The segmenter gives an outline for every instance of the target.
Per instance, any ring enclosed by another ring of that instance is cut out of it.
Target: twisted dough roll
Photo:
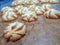
[[[18,16],[14,10],[13,8],[7,6],[7,7],[2,8],[2,10],[1,10],[3,13],[2,19],[5,21],[11,21],[17,18]]]
[[[47,12],[45,12],[44,16],[48,18],[51,18],[56,19],[60,18],[60,12],[54,9],[52,9],[48,10]]]
[[[37,16],[35,12],[31,11],[28,11],[23,14],[21,15],[23,16],[21,16],[23,20],[28,22],[35,21],[37,18]]]
[[[40,2],[58,2],[58,0],[40,0]]]
[[[16,0],[12,2],[11,6],[15,6],[23,4],[21,5],[24,5],[34,4],[38,4],[40,2],[37,0]]]
[[[22,38],[23,34],[24,36],[26,32],[26,26],[22,23],[18,22],[14,22],[14,23],[9,24],[9,27],[8,25],[4,31],[4,35],[5,39],[12,41],[15,41],[21,38]]]

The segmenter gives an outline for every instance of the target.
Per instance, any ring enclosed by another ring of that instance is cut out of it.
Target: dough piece
[[[51,4],[44,4],[43,3],[42,8],[46,11],[50,9],[52,9],[52,8]]]
[[[39,15],[39,14],[43,14],[45,11],[42,7],[34,5],[30,5],[29,8],[29,10],[34,11],[35,11],[35,13]]]
[[[23,20],[28,22],[35,21],[37,18],[37,16],[35,12],[31,11],[26,11],[28,12],[24,12],[26,13],[21,16]]]
[[[22,14],[22,12],[23,6],[21,5],[16,6],[15,8],[18,12],[18,14]]]
[[[2,19],[5,21],[11,21],[17,18],[19,16],[15,13],[17,12],[14,12],[14,9],[10,7],[6,6],[8,7],[1,8],[3,9],[1,10],[3,13]]]
[[[48,10],[47,12],[45,12],[44,16],[48,18],[59,19],[60,17],[60,12],[54,9],[52,9]]]
[[[25,27],[24,23],[17,22],[11,23],[10,22],[9,27],[8,25],[4,31],[4,38],[11,41],[15,41],[21,38],[22,38],[23,34],[24,36],[26,32],[26,25]]]
[[[31,4],[38,4],[40,2],[37,0],[31,0]]]

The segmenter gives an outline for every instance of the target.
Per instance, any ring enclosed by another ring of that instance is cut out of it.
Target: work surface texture
[[[46,19],[46,18],[42,16],[38,16],[38,20],[33,22],[27,23],[29,22],[25,22],[25,23],[27,27],[27,32],[25,36],[21,39],[15,42],[10,42],[12,41],[6,42],[5,39],[2,37],[0,37],[0,45],[60,45],[60,19]],[[6,26],[8,26],[8,24],[16,21],[23,22],[20,17],[17,17],[19,18],[11,22],[6,22],[2,21],[1,17],[1,13],[0,15],[0,36],[2,34]]]

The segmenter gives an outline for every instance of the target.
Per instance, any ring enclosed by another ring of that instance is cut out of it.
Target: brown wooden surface
[[[10,42],[12,41],[6,42],[5,40],[2,36],[0,39],[0,45],[60,45],[60,19],[47,19],[42,16],[38,16],[38,20],[34,22],[30,22],[32,23],[25,22],[27,27],[27,32],[25,36],[21,39],[15,42]],[[10,23],[11,23],[11,22],[7,23],[8,22],[3,22],[1,18],[1,14],[0,16],[0,34],[2,34],[5,27]],[[19,18],[13,21],[11,21],[13,22],[17,21],[22,22],[20,18],[19,16]]]

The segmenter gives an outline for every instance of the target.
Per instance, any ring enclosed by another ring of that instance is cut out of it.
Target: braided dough
[[[28,11],[23,14],[21,15],[23,16],[21,16],[23,20],[28,22],[35,21],[37,18],[37,16],[35,12],[31,11]]]
[[[40,2],[58,2],[58,0],[40,0]]]
[[[5,21],[11,21],[17,18],[19,16],[15,13],[17,12],[14,12],[14,9],[9,7],[4,7],[2,10],[3,14],[2,19]]]
[[[23,4],[22,5],[34,4],[38,4],[40,2],[37,0],[16,0],[12,2],[11,6],[15,6]]]
[[[19,39],[24,35],[25,35],[26,31],[26,27],[23,23],[17,22],[13,22],[15,23],[10,23],[9,26],[8,25],[4,31],[4,36],[7,40],[14,41],[18,40]]]
[[[54,9],[49,9],[51,10],[46,11],[44,15],[44,16],[48,18],[52,18],[56,19],[60,18],[60,12]]]

